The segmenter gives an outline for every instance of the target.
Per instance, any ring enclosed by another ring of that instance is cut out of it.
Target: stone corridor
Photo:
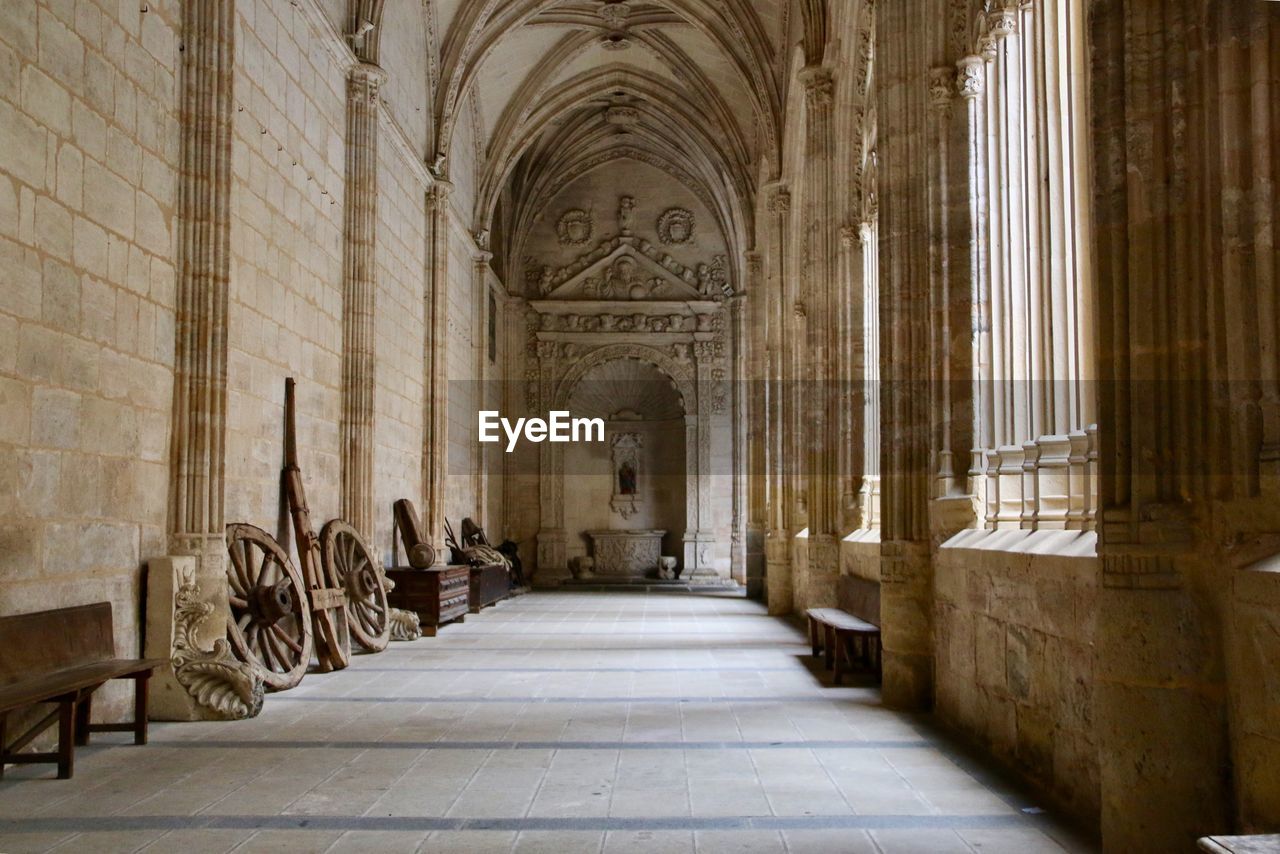
[[[1093,849],[930,729],[925,718],[887,711],[868,682],[837,689],[813,668],[801,630],[738,595],[553,592],[522,596],[415,643],[393,645],[382,655],[357,657],[347,671],[309,677],[287,694],[270,695],[260,717],[242,722],[154,724],[149,747],[126,746],[124,736],[104,735],[80,753],[74,779],[54,782],[46,768],[10,768],[0,787],[0,851],[259,852],[263,851],[596,852],[884,852],[1082,852]]]

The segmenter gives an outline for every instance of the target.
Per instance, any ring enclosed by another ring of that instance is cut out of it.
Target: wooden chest
[[[423,634],[429,637],[434,637],[439,626],[452,621],[463,621],[469,609],[471,575],[467,566],[450,566],[425,569],[388,569],[385,574],[396,586],[388,595],[389,604],[393,607],[411,611],[418,615]]]
[[[479,613],[482,608],[495,604],[510,595],[510,578],[507,568],[502,563],[470,567],[470,613]]]

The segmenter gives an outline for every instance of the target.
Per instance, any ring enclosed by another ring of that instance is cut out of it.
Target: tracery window
[[[985,16],[986,29],[978,41],[979,53],[960,62],[960,90],[969,108],[971,190],[976,194],[973,212],[981,331],[976,341],[975,404],[978,426],[970,476],[982,487],[986,527],[1092,529],[1096,512],[1093,468],[1096,451],[1091,314],[1086,109],[1085,5],[1077,0],[1034,0],[991,9]]]

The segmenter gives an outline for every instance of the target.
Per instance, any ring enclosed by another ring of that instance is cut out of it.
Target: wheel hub
[[[290,584],[286,578],[274,585],[260,585],[254,588],[248,600],[249,608],[255,622],[270,627],[294,611],[294,600]]]

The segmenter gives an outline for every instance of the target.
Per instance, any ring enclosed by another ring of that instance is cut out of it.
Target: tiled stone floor
[[[740,597],[681,593],[576,593],[529,594],[443,630],[438,638],[396,645],[378,656],[360,656],[343,673],[310,675],[292,692],[269,696],[261,717],[246,722],[154,725],[150,747],[126,746],[124,736],[104,735],[78,754],[75,778],[56,782],[47,766],[12,769],[0,787],[0,852],[45,851],[256,852],[260,851],[549,852],[823,852],[1046,852],[1091,850],[1046,815],[1023,812],[1034,803],[959,757],[919,719],[886,711],[872,686],[833,688],[814,674],[801,632]]]

